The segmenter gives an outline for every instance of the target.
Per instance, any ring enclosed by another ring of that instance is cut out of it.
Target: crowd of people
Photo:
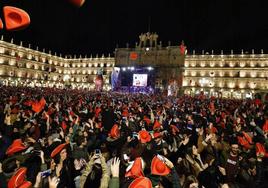
[[[168,187],[179,188],[218,188],[222,187],[239,188],[264,188],[268,186],[268,122],[267,103],[258,99],[248,99],[240,100],[198,96],[193,97],[189,96],[169,97],[159,94],[128,94],[112,92],[95,92],[91,91],[47,88],[32,88],[0,86],[0,188],[47,188],[81,188],[86,187],[95,188],[117,188],[121,187],[136,188]]]

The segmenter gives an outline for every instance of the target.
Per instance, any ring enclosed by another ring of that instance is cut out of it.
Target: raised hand
[[[39,172],[36,177],[36,181],[34,187],[39,187],[41,182],[41,172]]]
[[[57,186],[59,182],[59,178],[55,177],[51,178],[50,176],[48,177],[49,183],[49,188],[57,188]]]
[[[226,175],[226,171],[225,168],[218,166],[219,170],[221,173],[221,174],[225,176]]]
[[[163,156],[165,160],[165,164],[171,169],[175,167],[174,166],[172,162],[167,158]]]
[[[117,157],[113,159],[111,166],[111,171],[112,177],[119,177],[119,170],[120,162],[119,157],[118,159]]]

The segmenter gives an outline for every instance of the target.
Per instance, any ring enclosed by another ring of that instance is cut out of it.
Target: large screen
[[[147,86],[147,82],[148,76],[147,74],[133,74],[133,86],[140,86],[145,87]]]

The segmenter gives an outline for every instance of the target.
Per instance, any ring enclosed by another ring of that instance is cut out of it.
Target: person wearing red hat
[[[110,131],[109,135],[108,133],[107,141],[111,141],[110,142],[115,140],[119,138],[120,138],[120,129],[118,125],[119,124],[114,124],[114,125]]]
[[[26,149],[27,148],[23,143],[21,139],[17,139],[13,141],[13,142],[9,147],[6,152],[6,155],[10,156],[18,152],[20,152]]]
[[[177,126],[173,125],[170,125],[171,131],[173,135],[177,135],[175,134],[180,132]]]
[[[122,111],[122,116],[124,117],[128,117],[129,115],[129,113],[127,109],[126,109]]]
[[[32,184],[26,180],[26,174],[27,168],[23,167],[19,169],[18,169],[8,182],[8,188],[30,188]]]
[[[153,132],[153,138],[154,138],[152,142],[153,148],[159,153],[165,155],[167,155],[168,147],[168,145],[164,139],[163,141],[163,134],[159,132],[155,132],[154,134]]]
[[[152,135],[153,139],[159,139],[163,137],[163,135],[159,132],[154,132]]]
[[[153,159],[151,165],[151,175],[161,176],[165,176],[170,174],[170,175],[172,182],[172,187],[175,188],[180,188],[181,186],[180,182],[179,177],[173,163],[167,158],[161,155],[156,155]],[[158,187],[159,185],[159,179],[155,181],[153,181],[155,187]],[[150,176],[151,178],[153,177],[151,176]],[[154,177],[153,179],[155,179]]]
[[[132,178],[143,177],[144,175],[143,170],[145,166],[145,164],[142,158],[140,157],[137,158],[132,162],[129,163],[131,164],[127,167],[125,177],[134,177]]]
[[[159,121],[157,120],[156,120],[153,127],[153,130],[160,130],[161,129],[161,125]]]
[[[266,120],[265,121],[265,122],[262,128],[262,130],[265,132],[263,133],[267,133],[268,131],[268,119]]]
[[[169,174],[170,172],[170,170],[165,163],[165,159],[160,155],[158,155],[154,157],[151,164],[151,174],[155,175],[164,176]]]
[[[138,178],[131,182],[131,183],[128,188],[152,188],[152,183],[150,179],[145,177],[141,177],[139,178]]]
[[[239,136],[236,138],[238,139],[238,143],[244,148],[242,149],[246,149],[247,150],[251,148],[251,147],[250,143],[246,140],[246,138]]]
[[[74,172],[73,170],[74,168],[74,164],[68,157],[67,151],[66,146],[67,148],[67,144],[63,143],[63,144],[58,145],[52,152],[50,156],[54,161],[56,164],[56,175],[59,179],[59,187],[67,187],[74,188],[75,186],[74,179],[71,177],[74,177],[72,173]]]
[[[145,130],[141,130],[140,132],[139,130],[139,134],[138,132],[140,142],[143,143],[143,144],[151,141],[151,137],[150,133]]]
[[[32,188],[32,183],[30,181],[26,181],[22,183],[19,187],[20,188]]]
[[[263,144],[262,144],[258,142],[257,144],[256,142],[256,155],[257,157],[261,157],[268,156],[266,152],[266,150]]]
[[[151,119],[150,119],[146,116],[144,116],[143,121],[145,121],[145,122],[148,126],[151,122]]]

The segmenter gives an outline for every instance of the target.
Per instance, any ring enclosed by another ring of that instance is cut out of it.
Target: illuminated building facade
[[[185,59],[183,86],[185,94],[190,94],[192,95],[200,93],[202,91],[206,94],[210,96],[220,96],[228,98],[242,98],[253,97],[257,93],[263,94],[267,92],[268,88],[268,56],[261,51],[261,54],[255,54],[253,49],[251,54],[241,52],[241,54],[233,54],[232,51],[230,55],[223,55],[223,53],[219,55],[201,54],[203,55],[187,55]]]
[[[163,90],[167,88],[163,82],[172,79],[180,80],[180,75],[182,75],[182,88],[185,94],[193,95],[198,94],[202,91],[207,95],[212,96],[221,96],[225,98],[243,98],[252,97],[257,93],[263,94],[268,92],[268,55],[263,53],[255,54],[253,50],[251,54],[241,52],[241,54],[234,54],[224,55],[222,52],[220,55],[203,53],[200,56],[195,53],[181,56],[178,48],[169,46],[161,48],[161,45],[153,48],[142,48],[138,46],[131,48],[116,49],[115,58],[111,57],[80,57],[59,56],[48,53],[41,52],[30,48],[23,47],[22,43],[19,45],[13,44],[13,41],[9,42],[5,42],[2,37],[0,41],[0,84],[4,85],[36,87],[79,88],[94,89],[95,85],[94,81],[99,72],[103,72],[104,90],[111,90],[111,84],[110,77],[115,66],[131,68],[138,65],[154,69],[156,76],[154,80],[155,87]]]
[[[181,90],[182,86],[183,70],[185,54],[185,48],[184,43],[179,46],[171,46],[170,41],[168,46],[162,46],[162,42],[157,40],[158,35],[155,33],[150,33],[148,32],[139,36],[140,41],[136,43],[135,47],[131,48],[127,43],[126,48],[115,48],[115,66],[119,70],[119,78],[122,77],[119,80],[120,86],[133,86],[135,85],[132,79],[132,74],[134,77],[139,70],[144,74],[148,75],[148,81],[145,85],[147,87],[151,87],[155,89],[155,91],[162,90],[169,90],[167,89],[174,86],[173,93],[176,94],[175,90]],[[129,82],[125,82],[125,80],[129,80]]]
[[[114,58],[110,57],[92,57],[88,58],[86,57],[82,58],[81,56],[77,58],[74,56],[73,58],[65,56],[64,58],[56,55],[52,55],[51,52],[47,53],[38,51],[38,46],[36,50],[29,48],[23,47],[22,41],[20,45],[14,45],[12,39],[10,43],[4,41],[2,36],[0,43],[0,83],[4,85],[36,87],[49,87],[66,88],[64,87],[77,88],[94,89],[95,87],[94,81],[97,75],[102,71],[104,84],[103,89],[108,91],[111,87],[110,84],[110,76],[113,70],[114,64]]]

